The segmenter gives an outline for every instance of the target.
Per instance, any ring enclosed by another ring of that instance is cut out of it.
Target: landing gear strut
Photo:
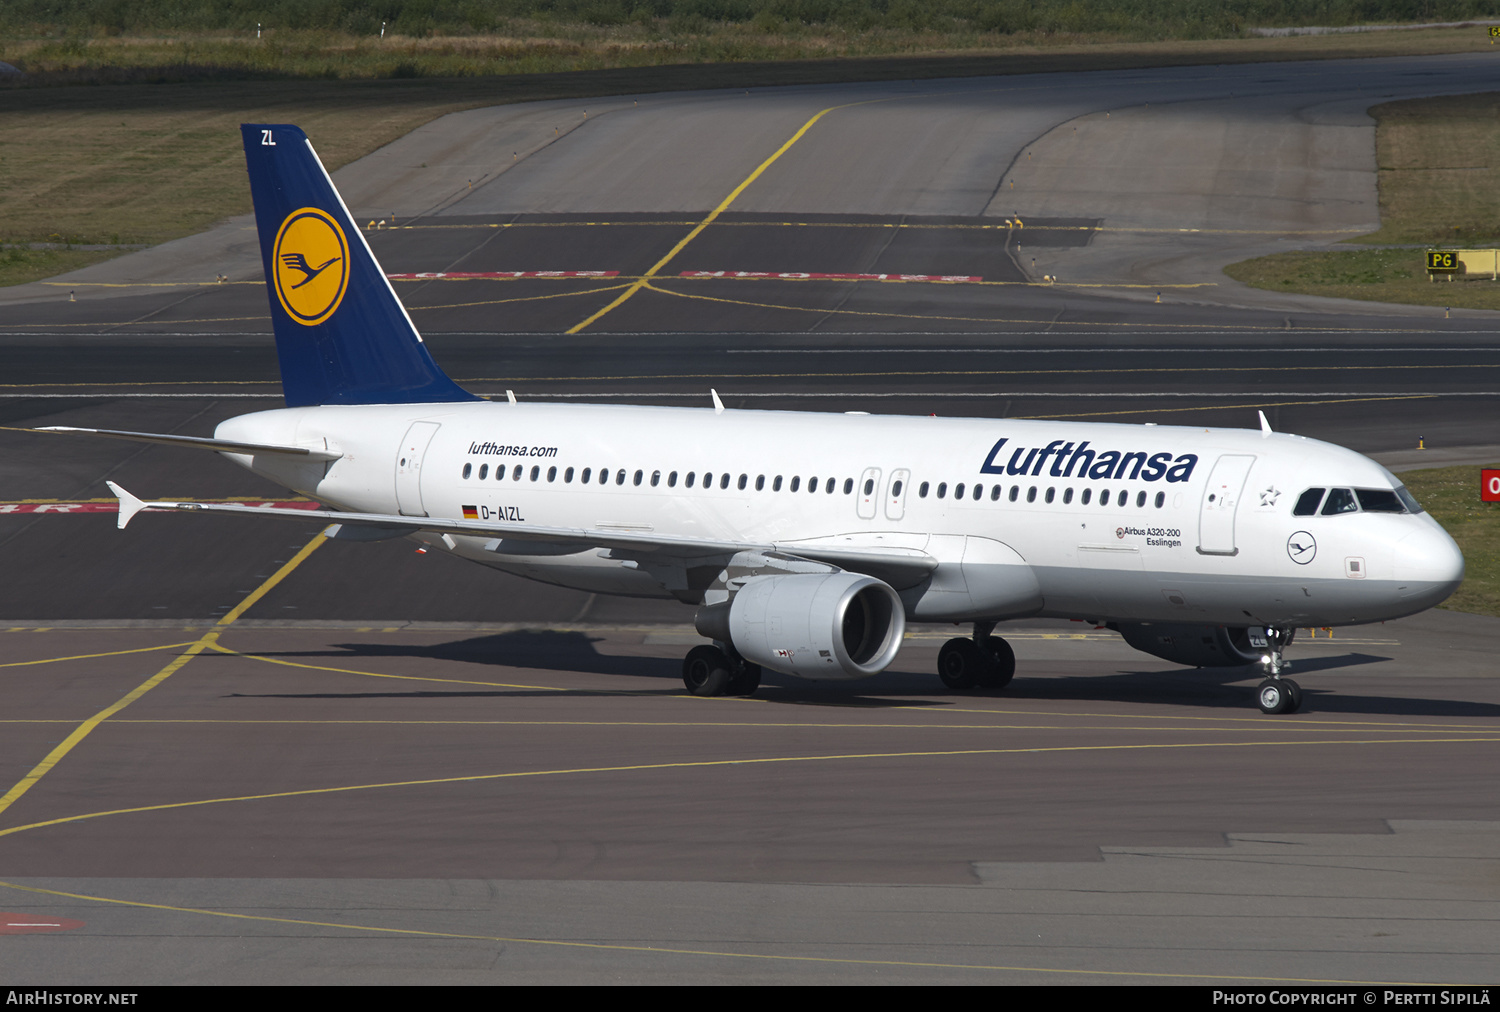
[[[758,689],[761,678],[761,666],[749,662],[717,645],[693,647],[683,662],[683,681],[689,692],[697,696],[751,695]]]
[[[1003,638],[991,635],[995,622],[977,622],[972,638],[953,638],[940,649],[938,660],[938,674],[946,686],[957,691],[965,691],[976,688],[997,689],[1004,688],[1012,680],[1015,669],[1015,658],[1012,648]]]
[[[1268,676],[1257,688],[1257,703],[1264,714],[1280,714],[1297,712],[1302,702],[1302,690],[1296,682],[1281,673],[1291,667],[1283,659],[1283,649],[1292,641],[1294,629],[1267,627],[1265,631],[1266,649],[1260,662]]]

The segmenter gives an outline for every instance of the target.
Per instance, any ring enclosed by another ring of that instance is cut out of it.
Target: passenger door
[[[399,447],[396,474],[396,495],[399,514],[410,516],[427,516],[423,503],[421,488],[421,475],[422,461],[435,434],[440,427],[439,423],[418,420],[410,426]]]
[[[1206,487],[1200,509],[1200,529],[1198,550],[1200,554],[1233,556],[1237,554],[1235,539],[1235,515],[1249,471],[1256,458],[1252,455],[1222,455],[1216,462]]]

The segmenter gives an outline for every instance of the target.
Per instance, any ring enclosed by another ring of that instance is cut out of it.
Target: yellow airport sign
[[[1471,275],[1488,275],[1493,279],[1500,278],[1500,250],[1492,249],[1468,250],[1427,250],[1426,255],[1427,269],[1430,275],[1439,273]]]

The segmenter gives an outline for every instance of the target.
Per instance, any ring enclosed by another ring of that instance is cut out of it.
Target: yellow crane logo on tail
[[[306,206],[289,214],[280,227],[273,247],[272,266],[275,290],[282,307],[293,320],[305,326],[317,325],[328,319],[338,307],[347,289],[349,254],[348,242],[344,232],[332,217],[320,209]]]

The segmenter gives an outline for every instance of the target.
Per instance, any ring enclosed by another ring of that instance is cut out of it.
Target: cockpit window
[[[1353,491],[1346,488],[1335,488],[1330,491],[1321,511],[1324,516],[1358,511],[1358,506]]]
[[[1294,516],[1310,516],[1315,514],[1325,492],[1325,488],[1309,488],[1301,494],[1293,510]]]
[[[1423,508],[1411,493],[1403,486],[1398,487],[1395,491],[1396,495],[1405,506],[1408,512],[1416,514],[1423,512]]]
[[[1376,489],[1356,489],[1356,493],[1361,510],[1368,512],[1393,513],[1403,513],[1407,511],[1394,490]]]

